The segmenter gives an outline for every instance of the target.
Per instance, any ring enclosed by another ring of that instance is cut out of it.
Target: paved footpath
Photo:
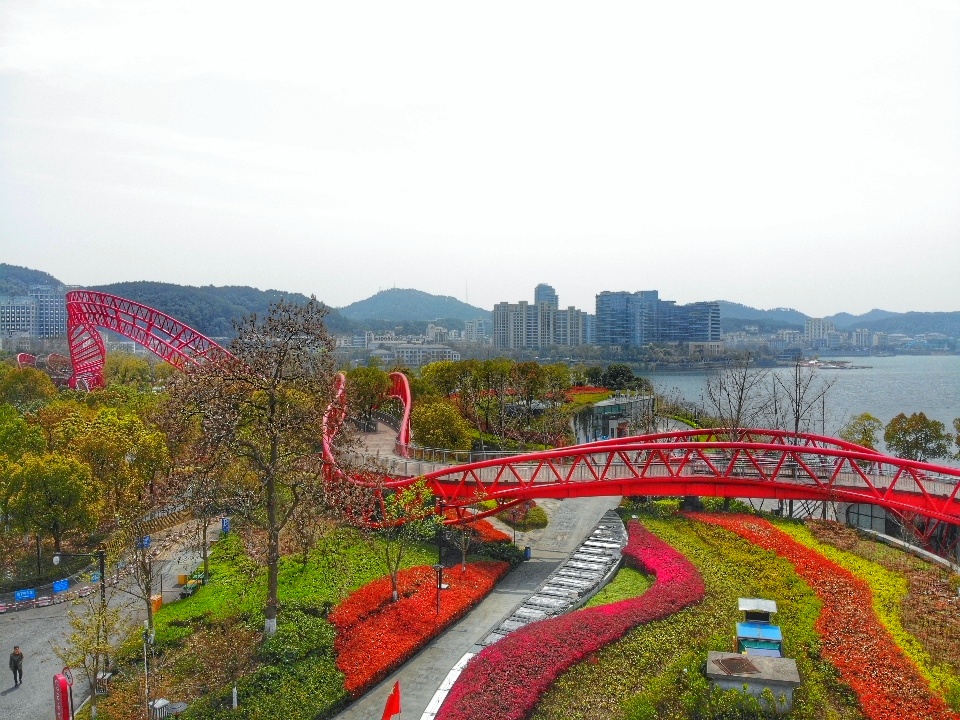
[[[65,603],[0,615],[0,659],[4,675],[0,676],[0,720],[40,720],[54,717],[52,682],[53,675],[61,671],[62,665],[53,652],[52,645],[63,645],[70,630],[68,611],[73,606]],[[177,575],[192,572],[201,562],[198,551],[189,546],[188,535],[184,535],[154,561],[165,603],[178,598],[180,588],[175,586]],[[126,607],[133,627],[139,626],[143,617],[143,603],[122,592],[117,591],[122,588],[108,588],[110,606],[121,604]],[[25,655],[23,686],[13,688],[12,674],[6,666],[9,655],[14,644],[20,645]],[[74,698],[78,709],[88,694],[84,680],[78,678]],[[154,539],[182,533],[186,525],[155,533]],[[214,539],[219,535],[219,522],[209,526],[208,540]]]
[[[531,545],[533,556],[507,575],[487,598],[465,617],[431,642],[408,662],[336,716],[334,720],[367,720],[380,717],[394,683],[399,680],[401,687],[403,717],[419,720],[445,677],[466,652],[476,651],[475,647],[495,627],[542,584],[550,574],[581,542],[592,530],[606,511],[617,506],[620,497],[599,497],[563,500],[543,500],[538,502],[549,514],[550,522],[545,529],[523,534],[518,533],[517,545]]]

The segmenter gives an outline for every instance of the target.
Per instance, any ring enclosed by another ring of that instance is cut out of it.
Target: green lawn
[[[165,605],[156,615],[156,661],[154,665],[154,695],[191,702],[184,719],[277,720],[316,720],[334,715],[346,701],[342,675],[336,667],[333,650],[334,630],[326,618],[329,609],[354,589],[386,574],[381,558],[382,544],[368,541],[352,529],[337,529],[311,554],[305,566],[297,556],[282,559],[279,592],[281,605],[276,636],[260,644],[266,586],[265,569],[248,558],[239,537],[234,533],[212,546],[209,583],[190,598]],[[142,703],[142,647],[139,633],[134,634],[115,659],[120,670],[113,694],[100,706],[100,719],[125,720],[130,716],[133,700]],[[404,567],[434,563],[436,558],[436,547],[425,543],[410,549],[405,558]],[[234,680],[238,686],[239,710],[231,711],[229,703]]]

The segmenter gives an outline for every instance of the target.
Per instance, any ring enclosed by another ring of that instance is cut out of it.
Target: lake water
[[[872,414],[885,424],[899,413],[923,412],[930,418],[942,422],[952,432],[952,420],[960,416],[960,356],[896,356],[892,357],[865,357],[827,358],[823,361],[849,360],[852,365],[870,366],[863,369],[830,370],[820,369],[816,371],[823,379],[835,381],[826,396],[824,434],[835,436],[839,428],[850,419],[864,412]],[[660,393],[670,394],[675,389],[688,401],[700,405],[708,374],[703,372],[673,373],[644,373]],[[819,411],[816,420],[816,432],[821,431]]]

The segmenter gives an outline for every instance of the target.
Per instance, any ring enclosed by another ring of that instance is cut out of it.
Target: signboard
[[[151,545],[151,536],[144,536],[137,539],[136,546],[137,549],[149,549]]]
[[[222,533],[227,534],[230,532],[230,517],[223,517],[221,521],[221,525]]]
[[[55,716],[56,720],[72,720],[72,715],[70,701],[70,685],[66,677],[62,674],[58,674],[53,677]]]
[[[96,583],[100,581],[100,573],[97,571],[95,571],[91,573],[90,580],[92,583]]]
[[[61,579],[63,580],[54,581],[53,586],[53,592],[56,593],[63,592],[69,589],[69,579]]]
[[[20,602],[30,600],[34,600],[36,597],[36,593],[35,589],[26,589],[22,590],[15,591],[15,601]]]

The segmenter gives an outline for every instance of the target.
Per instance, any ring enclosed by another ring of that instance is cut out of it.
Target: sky
[[[575,3],[551,2],[140,2],[136,0],[1,0],[0,5],[0,261],[46,271],[75,286],[146,280],[192,285],[242,285],[310,294],[339,307],[395,286],[449,295],[489,309],[499,301],[532,300],[536,283],[551,283],[562,303],[593,312],[597,292],[652,290],[680,303],[722,299],[762,308],[792,307],[814,317],[843,311],[960,311],[960,0],[880,0]]]

